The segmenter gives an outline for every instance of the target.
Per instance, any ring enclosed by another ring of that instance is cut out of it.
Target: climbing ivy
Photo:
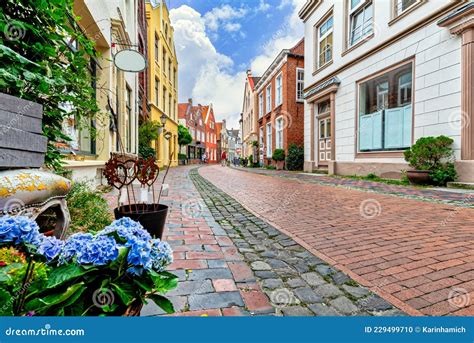
[[[0,9],[0,91],[15,96],[42,104],[44,112],[43,121],[43,133],[48,139],[48,147],[45,160],[45,165],[57,171],[62,171],[61,154],[55,143],[71,139],[62,132],[62,124],[70,114],[62,104],[68,104],[74,111],[76,122],[87,122],[87,118],[92,119],[98,111],[90,68],[91,60],[96,57],[94,43],[83,34],[77,23],[79,19],[73,14],[73,0],[3,0]]]

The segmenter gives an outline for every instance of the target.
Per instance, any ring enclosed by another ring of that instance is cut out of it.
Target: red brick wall
[[[267,144],[266,139],[267,132],[266,131],[268,123],[272,123],[272,151],[275,151],[276,141],[276,119],[283,115],[284,120],[283,139],[283,148],[287,154],[288,147],[291,143],[295,143],[299,145],[303,145],[304,139],[304,102],[296,102],[296,83],[297,73],[296,68],[304,68],[304,57],[289,55],[287,61],[276,74],[275,73],[273,78],[265,83],[261,92],[257,93],[255,98],[257,113],[259,108],[258,103],[258,95],[263,92],[264,96],[263,106],[264,112],[263,118],[259,119],[258,124],[258,129],[257,134],[260,135],[260,127],[264,127],[263,134],[263,139],[265,147],[264,152],[266,156],[266,148]],[[282,71],[283,79],[283,104],[275,108],[276,83],[276,79],[279,75]],[[272,109],[271,113],[266,114],[266,88],[271,83],[272,85]],[[270,159],[265,158],[265,165],[276,163]],[[300,49],[301,43],[295,49]]]

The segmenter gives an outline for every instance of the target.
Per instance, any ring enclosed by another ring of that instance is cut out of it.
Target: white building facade
[[[342,0],[338,1],[308,0],[299,13],[305,25],[305,171],[312,171],[327,165],[329,173],[345,175],[365,175],[372,173],[386,177],[400,177],[401,171],[409,168],[402,153],[421,137],[444,135],[453,138],[457,169],[461,181],[474,182],[474,99],[474,54],[474,3],[428,0]]]

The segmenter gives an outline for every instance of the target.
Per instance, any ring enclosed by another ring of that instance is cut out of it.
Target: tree
[[[73,0],[3,0],[0,9],[0,76],[0,91],[15,96],[42,104],[44,112],[43,119],[43,133],[48,139],[48,146],[45,161],[46,166],[62,171],[61,154],[55,143],[61,141],[71,141],[62,131],[63,121],[72,114],[61,105],[67,104],[73,108],[77,123],[84,122],[84,118],[93,119],[98,111],[93,84],[93,78],[89,69],[92,59],[96,57],[94,42],[87,38],[78,27],[73,11]],[[95,135],[92,129],[91,135]]]
[[[180,151],[181,151],[181,147],[189,144],[192,143],[193,139],[193,138],[189,131],[184,125],[180,124],[179,123],[178,130],[178,143],[180,147]]]

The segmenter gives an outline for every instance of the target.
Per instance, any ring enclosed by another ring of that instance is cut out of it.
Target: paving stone
[[[317,316],[340,316],[342,315],[335,310],[335,309],[324,304],[318,304],[320,303],[316,304],[312,304],[308,305],[308,306],[312,312],[313,311],[316,315]]]
[[[260,255],[263,257],[267,257],[271,258],[278,257],[278,253],[274,251],[270,250],[269,250],[262,252]]]
[[[270,270],[272,269],[270,265],[262,261],[256,261],[251,263],[251,267],[253,270],[260,271]]]
[[[261,279],[269,279],[278,278],[278,274],[277,274],[273,271],[255,271],[255,276]]]
[[[206,269],[194,270],[190,273],[188,275],[188,280],[195,280],[216,279],[227,279],[232,278],[232,274],[229,269],[221,268],[214,268],[212,269]]]
[[[189,310],[200,310],[218,308],[223,308],[235,306],[244,306],[242,298],[239,292],[235,291],[236,292],[223,292],[203,294],[194,295],[189,298]]]
[[[152,301],[149,301],[148,304],[144,305],[140,313],[140,316],[154,316],[166,314],[166,312],[164,311]],[[184,310],[186,305],[187,299],[189,299],[185,296],[168,296],[167,294],[167,297],[172,303],[176,312],[180,312]]]
[[[255,277],[252,271],[248,265],[244,262],[228,262],[228,265],[236,282],[248,282],[255,281]]]
[[[357,287],[346,285],[342,285],[343,289],[354,297],[357,298],[361,298],[366,296],[369,294],[369,290],[365,288],[359,286]]]
[[[280,260],[276,259],[266,259],[266,263],[267,263],[272,267],[270,268],[278,269],[283,268],[287,268],[288,266],[288,264]]]
[[[325,298],[332,298],[343,294],[341,290],[337,287],[331,284],[325,284],[318,286],[315,288],[315,292],[319,295]]]
[[[264,281],[263,279],[262,286],[265,288],[270,289],[274,289],[278,288],[283,287],[283,283],[281,279],[265,279]]]
[[[313,316],[313,313],[309,310],[308,309],[301,306],[288,306],[290,307],[286,307],[282,308],[282,311],[285,316]]]
[[[227,268],[227,262],[224,260],[208,260],[208,264],[209,268]]]
[[[393,306],[385,300],[376,295],[371,295],[366,298],[358,300],[357,304],[358,304],[363,308],[369,311],[378,311],[387,310],[393,308]]]
[[[167,296],[177,296],[195,294],[199,294],[213,292],[215,288],[213,288],[210,280],[201,280],[199,281],[189,281],[179,282],[177,288],[167,293]]]
[[[324,276],[329,275],[335,272],[334,268],[331,267],[327,265],[318,265],[317,264],[316,269],[320,274]]]
[[[298,288],[293,290],[297,298],[301,301],[306,304],[319,303],[323,301],[324,300],[309,287],[305,287],[303,288]]]
[[[289,287],[294,288],[303,287],[307,285],[307,283],[303,280],[299,278],[292,278],[287,280],[287,283]]]
[[[301,274],[301,276],[308,284],[312,286],[316,286],[321,285],[326,283],[326,281],[318,274],[314,272],[310,272],[310,273]]]
[[[256,261],[260,259],[260,258],[257,254],[253,253],[248,253],[244,254],[244,256],[247,261]]]
[[[338,285],[344,284],[346,282],[351,280],[352,279],[345,274],[341,272],[334,273],[336,274],[331,275],[332,280]]]
[[[332,306],[338,311],[344,314],[349,315],[356,313],[359,310],[357,306],[354,305],[347,297],[343,296],[342,296],[330,301],[330,305]]]

